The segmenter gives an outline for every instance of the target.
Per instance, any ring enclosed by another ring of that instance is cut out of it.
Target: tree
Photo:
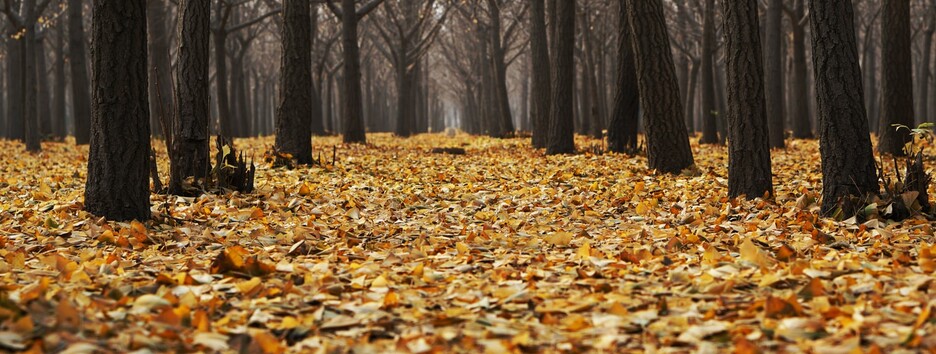
[[[792,30],[792,50],[791,57],[793,69],[790,91],[794,109],[792,113],[792,119],[793,137],[800,139],[813,139],[812,124],[809,106],[810,99],[809,90],[809,82],[805,45],[805,29],[806,25],[803,20],[805,15],[804,4],[806,0],[794,0],[793,12],[789,13]]]
[[[93,8],[92,40],[94,44],[92,52],[92,99],[91,138],[85,198],[85,208],[88,212],[112,220],[144,220],[150,218],[149,187],[149,173],[150,139],[147,80],[147,61],[146,0],[95,0]]]
[[[628,18],[631,28],[631,39],[633,44],[640,99],[640,105],[643,109],[644,122],[647,139],[647,151],[649,167],[663,173],[678,173],[694,164],[683,117],[683,113],[671,50],[668,45],[660,45],[660,43],[668,43],[669,39],[661,0],[626,1],[628,9]]]
[[[170,133],[166,134],[167,144],[171,147],[170,162],[170,177],[169,192],[175,195],[184,194],[183,184],[186,178],[193,177],[197,180],[207,178],[210,167],[209,136],[210,108],[209,96],[210,14],[210,2],[200,0],[182,0],[179,4],[177,79],[175,92],[177,104]]]
[[[575,77],[574,55],[575,47],[575,5],[574,0],[559,0],[556,7],[557,16],[555,46],[555,50],[552,54],[552,61],[554,65],[552,88],[552,106],[550,112],[549,136],[546,153],[549,155],[574,153],[575,149],[574,140],[574,107],[573,96]]]
[[[342,39],[344,63],[343,93],[342,91],[344,131],[343,138],[344,143],[366,143],[366,137],[363,116],[363,108],[361,82],[360,53],[358,42],[358,24],[360,20],[381,4],[385,0],[371,0],[359,9],[355,4],[355,0],[341,0],[341,8],[336,7],[332,0],[327,0],[328,8],[342,21]]]
[[[22,101],[11,103],[22,107],[20,117],[11,117],[15,119],[21,119],[22,135],[28,152],[37,152],[41,150],[40,139],[40,120],[39,99],[41,86],[39,82],[45,79],[45,72],[39,73],[37,66],[39,54],[45,52],[36,48],[41,45],[36,25],[44,10],[49,4],[51,0],[42,0],[39,4],[34,0],[24,0],[16,2],[9,0],[4,2],[2,10],[13,27],[15,33],[21,33],[17,41],[18,49],[15,54],[18,54],[19,61],[13,60],[15,68],[23,72],[17,78],[23,81],[18,83],[21,94],[14,97]],[[44,101],[43,106],[49,107]],[[18,130],[15,134],[21,134]],[[43,63],[46,58],[42,57]]]
[[[281,84],[282,89],[276,113],[276,146],[280,151],[291,154],[300,164],[312,164],[311,123],[312,110],[319,107],[312,107],[312,54],[311,23],[309,3],[305,0],[285,0],[284,5],[282,33]]]
[[[531,120],[533,125],[532,144],[534,148],[545,148],[549,132],[549,128],[551,84],[549,52],[545,16],[545,0],[530,0],[530,54],[532,63],[532,74],[531,85],[532,97],[530,107]]]
[[[700,143],[709,144],[716,144],[720,142],[718,134],[718,110],[716,102],[715,68],[714,59],[716,51],[715,26],[715,0],[705,0],[701,66],[701,95],[702,135],[700,139]]]
[[[911,44],[910,11],[909,0],[883,0],[882,35],[882,116],[880,120],[878,150],[882,153],[887,153],[899,156],[905,155],[903,149],[906,143],[910,141],[911,137],[907,129],[896,129],[895,124],[910,127],[914,124]]]
[[[173,95],[171,75],[172,71],[171,63],[169,26],[171,21],[167,9],[167,0],[147,0],[147,16],[149,79],[149,93],[151,124],[151,130],[154,135],[161,136],[170,134],[170,132],[163,132],[161,125],[169,121],[175,109],[172,95]]]
[[[614,102],[614,109],[608,129],[608,145],[610,151],[632,153],[636,152],[638,148],[639,100],[640,100],[634,64],[633,48],[631,41],[631,31],[627,15],[627,8],[622,2],[619,6],[618,59],[618,68],[617,87]]]
[[[761,63],[762,58],[756,0],[724,1],[724,23],[726,43],[726,61],[728,96],[728,104],[726,113],[728,122],[728,155],[729,159],[728,178],[729,197],[744,195],[750,199],[772,193],[772,179],[765,97],[764,70]]]
[[[68,35],[69,59],[72,78],[71,82],[73,113],[76,144],[81,145],[90,143],[91,123],[91,108],[90,87],[86,61],[87,53],[83,25],[82,0],[68,0]]]
[[[823,190],[822,212],[828,215],[839,209],[847,216],[863,206],[861,200],[870,195],[876,195],[879,189],[865,108],[862,100],[863,92],[854,27],[854,14],[851,0],[808,1],[811,38],[819,123],[820,154],[823,174],[822,180]]]
[[[769,147],[774,148],[785,148],[784,107],[784,74],[783,67],[786,56],[782,51],[783,31],[783,0],[767,0],[765,41],[766,49],[764,60],[765,75],[763,79],[766,85],[766,113],[769,126]],[[759,30],[755,27],[753,30],[756,35]],[[743,5],[735,2],[735,6]],[[730,30],[726,25],[725,31]],[[732,86],[729,82],[729,91]]]

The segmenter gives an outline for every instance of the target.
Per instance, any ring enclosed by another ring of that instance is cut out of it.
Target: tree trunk
[[[497,131],[492,135],[496,137],[507,137],[513,134],[514,130],[507,86],[506,48],[504,48],[501,38],[501,30],[500,5],[496,4],[496,0],[488,0],[491,17],[491,27],[489,30],[491,49],[492,52],[491,59],[494,89],[494,116],[496,120],[496,126]],[[574,5],[571,9],[574,17]],[[575,0],[569,0],[571,3]]]
[[[715,66],[714,61],[715,51],[715,0],[705,0],[702,48],[701,69],[701,96],[702,136],[699,143],[708,144],[715,144],[719,143],[718,129],[718,123],[715,81]]]
[[[56,57],[53,72],[54,81],[53,90],[52,116],[53,136],[57,139],[63,138],[67,135],[66,126],[66,100],[65,96],[67,83],[66,80],[65,37],[64,24],[60,23],[56,25],[56,38],[55,53]]]
[[[38,100],[39,92],[37,63],[36,36],[34,28],[27,28],[23,39],[24,43],[24,51],[22,55],[23,65],[25,75],[23,87],[24,87],[24,140],[27,152],[37,152],[41,150],[39,126],[39,119]],[[25,1],[24,6],[31,9],[35,4],[31,1]],[[32,16],[30,9],[27,18]]]
[[[699,82],[700,60],[696,59],[689,60],[691,67],[689,74],[690,77],[687,89],[687,95],[685,98],[686,106],[685,110],[687,114],[685,118],[687,127],[689,127],[688,131],[693,133],[697,131],[696,116],[696,108],[697,104],[696,99],[698,91]]]
[[[209,131],[210,119],[209,83],[210,27],[210,5],[209,1],[191,0],[182,0],[179,6],[179,40],[176,87],[175,93],[178,105],[173,116],[172,132],[171,136],[170,175],[169,191],[173,194],[184,194],[183,183],[187,177],[194,177],[196,181],[207,178],[210,167]]]
[[[224,29],[217,29],[213,30],[215,66],[215,83],[218,118],[217,124],[222,136],[229,137],[233,137],[233,124],[230,111],[228,83],[226,43],[228,34]]]
[[[766,50],[764,59],[766,106],[767,121],[769,122],[769,147],[774,148],[784,148],[785,131],[784,122],[785,118],[784,109],[784,77],[783,69],[785,56],[782,50],[783,32],[783,0],[768,0],[766,16]],[[728,86],[732,90],[730,82]]]
[[[826,0],[822,1],[809,1],[813,61],[816,84],[817,107],[819,122],[820,152],[823,176],[823,191],[822,212],[828,216],[840,209],[844,218],[864,206],[861,199],[878,193],[879,189],[865,109],[862,100],[861,71],[859,65],[853,18],[854,14],[851,0]]]
[[[359,18],[356,13],[355,0],[342,0],[342,7],[344,15],[342,19],[342,38],[344,62],[343,89],[341,97],[343,105],[343,142],[348,143],[366,143],[366,138],[362,112],[360,61],[358,41],[358,24]]]
[[[744,195],[749,199],[772,195],[772,182],[770,152],[771,143],[768,139],[768,120],[766,114],[764,75],[764,69],[761,64],[762,55],[760,42],[757,0],[724,1],[724,23],[726,43],[726,61],[728,96],[728,101],[726,114],[728,122],[728,155],[729,159],[728,178],[729,196],[733,198]],[[775,104],[783,105],[782,96]],[[774,79],[782,80],[782,75]],[[769,28],[767,37],[771,38]]]
[[[694,162],[682,114],[683,114],[670,46],[660,44],[670,42],[665,20],[665,14],[661,0],[641,0],[627,3],[635,61],[640,97],[640,105],[643,111],[645,130],[647,138],[647,151],[649,167],[663,173],[680,173],[683,169],[692,166]]]
[[[631,31],[628,19],[626,6],[622,3],[619,7],[618,49],[618,69],[617,86],[614,103],[614,109],[608,129],[608,146],[610,151],[622,153],[636,153],[638,147],[639,95],[634,63],[633,48],[631,42]]]
[[[23,67],[24,41],[20,40],[12,41],[7,41],[7,67],[8,73],[7,77],[8,87],[7,95],[8,105],[6,130],[9,138],[15,140],[23,140],[25,137],[25,120],[24,116],[25,102],[24,76],[25,70]]]
[[[794,0],[794,15],[791,19],[791,25],[793,29],[792,44],[792,60],[793,64],[792,85],[790,90],[795,109],[793,113],[793,137],[800,139],[813,139],[812,122],[810,114],[809,103],[812,99],[809,93],[809,81],[805,45],[805,25],[801,25],[799,22],[805,14],[804,4],[806,0]]]
[[[90,151],[88,159],[88,176],[85,193],[85,207],[88,212],[112,220],[145,220],[150,218],[149,187],[149,173],[150,139],[147,84],[146,11],[145,0],[95,0],[94,4],[92,34],[95,45],[92,54],[93,79],[92,86],[93,107]]]
[[[557,16],[555,44],[555,50],[552,54],[552,61],[554,65],[552,88],[552,105],[550,117],[550,132],[546,151],[547,155],[562,154],[570,154],[575,152],[574,137],[574,109],[573,94],[575,78],[574,56],[575,48],[575,4],[573,0],[559,0],[556,9]]]
[[[910,21],[910,9],[909,0],[884,0],[883,4],[882,25],[882,75],[883,111],[878,132],[880,136],[878,147],[879,152],[902,156],[906,155],[903,148],[911,138],[908,129],[897,129],[895,125],[913,127],[914,121],[913,106],[911,36]]]
[[[87,55],[83,25],[82,0],[68,0],[68,27],[69,37],[68,42],[70,67],[72,78],[71,84],[72,94],[73,116],[76,144],[81,145],[90,143],[91,123],[91,100],[90,95],[91,87],[88,76],[88,68],[86,62]]]
[[[936,32],[936,1],[931,1],[927,7],[926,26],[923,36],[923,43],[919,67],[918,99],[916,103],[917,105],[915,111],[918,123],[935,121],[928,113],[928,105],[930,101],[929,83],[931,74],[930,68],[933,37]]]
[[[276,146],[280,151],[291,154],[301,164],[312,164],[311,125],[309,121],[312,114],[312,91],[311,22],[308,2],[304,0],[285,0],[284,5],[282,35],[283,47],[281,65],[282,69],[281,80],[282,92],[277,110],[276,129]]]
[[[167,122],[172,119],[171,114],[176,110],[173,106],[170,54],[170,34],[168,28],[169,17],[166,12],[166,0],[147,0],[147,26],[148,32],[149,80],[150,84],[149,91],[150,112],[151,122],[150,126],[154,136],[163,136],[160,122]]]
[[[53,130],[51,106],[52,102],[48,78],[48,71],[46,57],[46,52],[44,43],[45,33],[40,32],[35,34],[34,47],[34,51],[36,67],[36,75],[35,79],[38,95],[36,99],[38,111],[38,127],[37,131],[39,139],[49,139],[54,135]]]

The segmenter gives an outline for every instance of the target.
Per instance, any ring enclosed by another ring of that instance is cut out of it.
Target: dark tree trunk
[[[215,67],[215,80],[216,98],[218,118],[217,124],[222,136],[228,137],[232,137],[234,133],[233,123],[230,109],[228,83],[227,56],[227,48],[226,44],[228,33],[223,29],[215,28],[213,31]],[[220,11],[220,5],[218,5],[218,11]]]
[[[783,69],[785,56],[782,49],[783,32],[783,0],[769,0],[766,15],[766,51],[764,59],[766,106],[767,121],[769,122],[769,147],[774,148],[783,148],[785,136],[784,89],[784,77]],[[732,89],[730,82],[727,88]],[[756,26],[753,31],[757,32]],[[733,4],[739,6],[742,4]]]
[[[64,138],[67,134],[66,127],[66,100],[65,96],[67,83],[66,78],[65,37],[64,24],[60,22],[57,26],[55,53],[56,56],[53,71],[54,80],[53,91],[52,116],[53,136],[58,139]]]
[[[173,105],[171,71],[169,43],[170,37],[168,26],[169,19],[166,12],[166,0],[147,0],[147,18],[149,66],[149,98],[150,104],[151,130],[154,136],[163,136],[160,122],[167,122],[171,119],[171,115],[175,110]]]
[[[320,136],[325,134],[325,130],[323,120],[322,107],[321,90],[322,92],[321,78],[319,78],[317,83],[313,80],[312,93],[312,107],[313,107],[310,118],[311,133],[315,135]],[[311,6],[310,23],[311,31],[311,38],[313,49],[318,35],[318,21],[319,5],[314,3]]]
[[[760,42],[757,0],[724,1],[724,23],[726,43],[726,61],[728,96],[727,110],[729,163],[728,176],[729,195],[731,198],[743,195],[750,199],[772,194],[772,182],[770,152],[770,143],[768,139],[768,120],[766,116],[764,69],[761,64],[762,55]],[[782,99],[777,104],[783,105]]]
[[[791,19],[791,24],[793,29],[792,44],[792,60],[793,64],[792,85],[790,92],[792,95],[791,99],[794,103],[794,110],[792,119],[793,131],[793,137],[800,139],[809,139],[813,138],[812,125],[812,120],[810,114],[809,104],[812,100],[809,93],[809,82],[805,44],[805,26],[799,23],[805,14],[804,3],[807,0],[794,0],[794,15]]]
[[[88,177],[85,194],[85,207],[88,212],[112,220],[145,220],[150,218],[149,187],[149,173],[150,139],[147,84],[146,9],[145,0],[95,0],[94,4],[92,33],[94,45],[92,53],[93,80],[92,85],[93,108],[90,151],[88,161]]]
[[[72,78],[71,82],[73,114],[76,144],[81,145],[90,143],[91,123],[91,100],[90,95],[91,87],[88,76],[87,57],[82,10],[82,0],[68,0],[68,27],[69,37],[68,42],[70,67]]]
[[[700,61],[696,59],[690,60],[691,66],[689,73],[690,78],[687,90],[687,95],[685,98],[686,105],[685,109],[687,117],[685,117],[687,126],[689,127],[688,131],[693,133],[698,131],[696,121],[696,99],[698,90],[699,82]]]
[[[930,99],[929,84],[931,73],[930,68],[933,37],[936,32],[936,2],[932,1],[927,7],[926,26],[922,34],[923,38],[919,68],[918,83],[917,87],[918,97],[915,110],[917,121],[916,123],[920,123],[934,120],[929,115],[927,110]]]
[[[638,89],[640,93],[640,105],[643,111],[645,130],[647,138],[647,151],[649,167],[663,173],[678,173],[694,164],[688,137],[682,115],[683,111],[670,46],[660,44],[670,42],[665,20],[665,14],[661,0],[627,2],[629,19],[631,28],[631,38],[634,48],[635,66],[638,79]]]
[[[638,147],[639,95],[634,63],[633,50],[631,42],[631,31],[628,19],[626,6],[622,3],[619,7],[618,52],[618,69],[617,86],[614,103],[614,109],[608,129],[608,146],[610,151],[625,153],[636,153]]]
[[[24,116],[25,102],[25,90],[23,86],[25,82],[23,75],[25,71],[23,67],[24,41],[7,41],[7,66],[8,72],[7,81],[8,85],[7,98],[8,102],[7,121],[7,137],[14,140],[23,140],[25,137],[25,120]]]
[[[715,144],[719,143],[718,128],[718,122],[715,81],[715,66],[714,61],[715,51],[715,0],[705,0],[701,66],[701,96],[702,136],[699,143],[708,144]]]
[[[575,153],[574,136],[574,109],[573,94],[575,78],[574,56],[575,48],[575,4],[573,0],[559,0],[556,9],[557,16],[555,44],[555,50],[552,54],[552,62],[554,66],[552,88],[552,105],[550,117],[550,132],[546,151],[547,155]]]
[[[194,177],[196,181],[207,177],[210,168],[209,129],[210,116],[209,85],[210,25],[210,5],[209,1],[191,0],[182,0],[179,6],[179,40],[176,87],[175,93],[178,105],[173,119],[171,139],[171,165],[169,191],[174,194],[184,194],[183,183],[187,177]]]
[[[24,111],[23,115],[24,123],[24,141],[27,151],[32,152],[37,152],[41,150],[39,126],[39,112],[38,108],[39,86],[37,82],[38,74],[37,65],[36,34],[33,28],[26,28],[24,36],[24,50],[22,56],[25,79],[23,86],[24,98]],[[23,4],[28,8],[34,7],[33,1],[27,1]],[[29,13],[27,18],[33,15]]]
[[[504,48],[501,38],[501,30],[500,5],[496,4],[496,0],[488,0],[489,6],[491,13],[491,27],[489,31],[491,47],[491,61],[493,77],[494,91],[494,116],[496,120],[495,126],[497,130],[493,135],[497,137],[507,137],[513,134],[514,130],[507,86],[506,48]],[[574,23],[574,0],[567,0],[573,2],[571,10],[573,13],[573,25]],[[573,39],[574,37],[574,27],[573,29]]]
[[[914,122],[913,109],[911,37],[910,20],[910,9],[909,0],[883,0],[882,20],[882,76],[883,110],[878,131],[879,137],[878,150],[883,153],[887,153],[901,156],[905,155],[903,148],[911,138],[908,129],[896,129],[895,125],[900,125],[912,127]]]
[[[865,109],[862,100],[861,72],[858,61],[858,55],[854,27],[852,2],[848,0],[808,1],[812,35],[813,61],[816,83],[817,106],[819,121],[820,151],[823,176],[823,191],[822,212],[827,215],[832,214],[841,208],[842,216],[850,215],[863,206],[860,199],[878,193],[879,189]]]
[[[38,127],[37,131],[39,139],[47,139],[53,137],[53,130],[51,104],[52,103],[48,78],[48,70],[46,58],[46,52],[44,42],[45,35],[44,31],[35,34],[34,47],[34,51],[36,66],[36,75],[35,79],[38,95],[36,99],[38,111]]]
[[[355,5],[355,0],[341,0],[343,14],[342,19],[342,36],[344,67],[343,91],[341,96],[343,107],[342,111],[343,117],[343,142],[348,143],[366,143],[366,137],[363,119],[360,64],[360,56],[358,42],[358,25],[359,19]]]
[[[291,154],[301,164],[312,164],[311,125],[309,121],[312,114],[312,92],[311,23],[308,0],[285,0],[284,5],[282,35],[283,49],[281,63],[282,70],[281,79],[282,91],[276,115],[276,146],[280,151]]]

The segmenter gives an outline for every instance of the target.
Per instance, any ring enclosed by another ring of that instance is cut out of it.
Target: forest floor
[[[289,170],[258,163],[255,193],[187,198],[153,195],[154,220],[142,224],[105,222],[82,211],[87,148],[48,142],[40,155],[27,155],[20,144],[0,143],[0,351],[141,352],[221,351],[226,352],[437,352],[726,351],[802,351],[824,353],[936,351],[936,239],[932,223],[920,218],[897,223],[874,220],[863,224],[820,218],[815,203],[821,179],[816,141],[790,141],[786,151],[773,151],[775,200],[733,201],[727,199],[725,147],[692,145],[699,169],[676,176],[650,174],[644,158],[612,154],[548,157],[528,147],[527,139],[500,140],[468,136],[422,135],[406,140],[373,133],[370,146],[343,146],[338,138],[315,138],[315,149],[335,164]],[[238,147],[259,159],[273,139],[237,140]],[[431,154],[433,147],[463,147],[466,155]],[[599,142],[579,138],[582,151]],[[159,161],[165,181],[168,162]]]

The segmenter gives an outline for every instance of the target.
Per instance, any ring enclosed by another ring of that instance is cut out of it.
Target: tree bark
[[[782,50],[783,32],[783,0],[768,0],[766,15],[766,51],[764,59],[766,106],[767,121],[769,122],[769,147],[774,148],[784,148],[785,146],[784,79],[783,69],[785,56]],[[729,90],[733,89],[729,82]],[[754,28],[755,34],[758,28]],[[740,6],[743,4],[732,4]]]
[[[904,147],[911,138],[908,129],[897,129],[894,125],[913,127],[914,121],[913,109],[912,66],[910,17],[910,7],[909,0],[883,0],[882,28],[882,105],[883,109],[878,132],[879,136],[878,149],[881,153],[887,153],[899,156],[905,156]]]
[[[52,102],[48,78],[48,68],[46,58],[46,52],[44,43],[45,33],[46,29],[35,34],[34,47],[34,51],[36,66],[36,72],[35,81],[37,86],[36,88],[38,96],[36,98],[38,126],[37,135],[39,139],[49,139],[54,135],[53,130],[51,106]]]
[[[631,31],[628,19],[626,6],[622,3],[619,7],[618,49],[618,68],[617,87],[614,102],[614,110],[608,130],[608,146],[610,151],[622,153],[636,153],[638,147],[639,95],[634,63],[633,49],[631,41]]]
[[[573,94],[575,78],[574,56],[575,46],[575,4],[573,0],[559,0],[556,9],[557,16],[555,46],[555,50],[552,54],[552,60],[554,67],[552,87],[552,105],[550,117],[550,132],[546,151],[547,155],[562,154],[570,154],[575,152],[574,137],[574,109]]]
[[[25,76],[23,86],[24,98],[24,111],[23,115],[24,125],[24,141],[27,151],[32,152],[37,152],[41,150],[39,127],[40,120],[39,119],[38,102],[39,90],[38,80],[36,40],[35,26],[30,25],[25,29],[22,59]],[[35,5],[33,0],[27,0],[22,4],[27,10],[26,19],[33,17],[32,10]]]
[[[750,199],[772,194],[772,180],[770,154],[771,143],[768,139],[768,120],[766,114],[764,71],[761,62],[762,55],[760,42],[757,0],[724,1],[724,24],[726,43],[726,60],[728,101],[726,114],[728,122],[728,141],[729,159],[728,178],[729,196],[733,198],[743,195]],[[781,100],[777,104],[783,105]]]
[[[663,6],[660,0],[644,0],[627,2],[631,32],[640,97],[640,105],[643,110],[644,122],[647,139],[647,151],[649,167],[663,173],[678,173],[694,164],[693,158],[683,118],[683,110],[679,95]]]
[[[88,160],[88,176],[85,193],[85,207],[88,212],[112,220],[145,220],[150,218],[149,189],[149,173],[150,139],[147,82],[146,0],[94,0],[92,33],[94,45],[92,52],[93,81],[92,97],[93,105],[90,154]]]
[[[708,144],[716,144],[720,142],[718,134],[718,110],[716,101],[715,74],[715,66],[714,61],[715,51],[715,0],[705,0],[703,29],[701,68],[701,96],[702,136],[699,143]]]
[[[71,86],[72,94],[73,116],[76,144],[81,145],[90,143],[91,123],[91,100],[90,95],[91,87],[88,76],[87,55],[83,25],[82,0],[68,0],[68,27],[69,37],[68,41],[70,69],[72,77]]]
[[[308,0],[285,0],[284,5],[282,33],[282,41],[283,47],[281,63],[282,70],[280,82],[283,88],[276,114],[276,146],[280,151],[291,154],[300,164],[312,164],[311,124],[309,120],[312,115],[312,90],[311,23]]]
[[[812,35],[813,61],[816,84],[817,108],[819,124],[820,152],[823,176],[823,190],[822,213],[829,215],[841,210],[842,216],[851,215],[859,208],[863,207],[863,198],[877,194],[879,189],[865,109],[862,98],[861,72],[858,61],[858,54],[854,29],[854,14],[851,0],[825,0],[821,1],[809,1],[809,17]]]
[[[210,25],[210,5],[209,1],[193,0],[182,0],[179,5],[179,25],[178,32],[179,42],[175,99],[178,104],[173,119],[171,139],[170,172],[169,192],[177,195],[184,194],[183,183],[187,177],[194,177],[196,181],[206,179],[210,169],[209,127],[210,117],[209,85]]]
[[[169,45],[170,36],[168,28],[169,17],[166,8],[167,4],[165,0],[147,0],[147,18],[149,66],[149,92],[151,127],[154,136],[163,136],[164,134],[161,129],[161,121],[168,121],[172,119],[170,115],[176,110],[173,105],[170,54]]]
[[[64,23],[60,23],[56,25],[55,63],[53,70],[54,83],[53,88],[52,118],[53,134],[55,138],[59,139],[63,138],[67,135],[66,124],[66,99],[65,97],[67,84],[66,79],[65,38]]]
[[[805,26],[799,23],[805,14],[804,4],[806,0],[794,0],[794,15],[791,19],[791,25],[793,29],[792,44],[792,60],[793,64],[792,85],[790,91],[793,97],[791,98],[794,103],[793,122],[793,137],[800,139],[810,139],[814,137],[812,129],[812,121],[809,106],[812,99],[809,93],[809,81],[805,45]]]
[[[354,0],[341,0],[343,14],[342,19],[342,38],[344,62],[344,73],[342,99],[343,107],[342,111],[343,119],[343,142],[348,143],[366,143],[366,138],[362,108],[362,97],[360,65],[360,56],[358,42],[358,24],[359,20]]]

